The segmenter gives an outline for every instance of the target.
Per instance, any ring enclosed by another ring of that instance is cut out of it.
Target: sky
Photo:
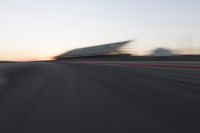
[[[147,51],[160,47],[175,49],[179,48],[188,47],[200,48],[200,19],[199,15],[200,11],[200,0],[0,0],[0,60],[26,60],[45,59],[75,48],[90,46],[107,43],[128,40],[135,40],[132,45],[131,49],[133,54],[139,54],[137,55],[147,54]]]

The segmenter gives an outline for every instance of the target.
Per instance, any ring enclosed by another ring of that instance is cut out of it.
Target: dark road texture
[[[200,133],[200,69],[184,68],[179,69],[177,68],[157,67],[150,65],[146,65],[146,67],[130,65],[122,65],[118,63],[114,64],[104,63],[91,63],[55,62],[37,62],[33,63],[4,63],[0,64],[0,133]]]

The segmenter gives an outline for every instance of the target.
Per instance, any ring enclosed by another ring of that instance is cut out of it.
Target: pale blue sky
[[[200,47],[200,0],[0,0],[0,60],[6,60],[25,59],[52,56],[70,49],[81,47],[131,39],[136,39],[133,51],[143,55],[144,51],[159,47],[175,48],[180,47],[185,38],[191,38],[192,45],[196,47]],[[183,44],[184,46],[189,44],[190,40],[188,43]]]

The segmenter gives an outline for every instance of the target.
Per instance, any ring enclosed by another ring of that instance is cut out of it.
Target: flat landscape
[[[200,62],[182,61],[177,62],[175,61],[69,61],[61,60],[63,61],[41,62],[17,63],[0,63],[0,133],[79,133],[135,133],[200,133],[200,128],[199,124],[200,116]]]

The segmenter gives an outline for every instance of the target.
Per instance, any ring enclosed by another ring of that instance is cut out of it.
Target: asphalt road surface
[[[66,62],[46,62],[24,63],[4,63],[0,64],[0,133],[108,133],[196,133],[200,133],[200,72],[199,63],[187,63],[189,62],[178,63],[142,62],[144,63],[132,62]]]

